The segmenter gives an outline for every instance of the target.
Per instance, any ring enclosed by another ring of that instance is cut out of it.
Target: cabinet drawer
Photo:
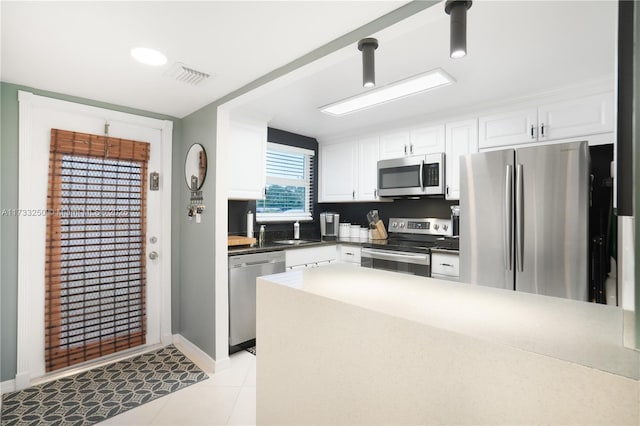
[[[353,263],[359,265],[361,261],[361,247],[357,246],[349,245],[338,245],[338,257],[341,262],[349,263]]]
[[[303,265],[311,265],[326,262],[336,261],[336,245],[328,245],[326,246],[319,246],[307,248],[288,249],[285,251],[286,265],[287,268]]]
[[[432,252],[431,262],[432,264],[432,270],[431,268],[432,275],[441,275],[449,277],[459,277],[459,255],[456,253]]]

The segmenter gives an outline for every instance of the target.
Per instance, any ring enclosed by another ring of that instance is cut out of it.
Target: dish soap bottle
[[[300,238],[300,226],[298,221],[297,220],[294,224],[294,239],[297,240]]]

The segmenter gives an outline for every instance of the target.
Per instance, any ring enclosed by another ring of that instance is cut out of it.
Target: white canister
[[[350,230],[350,238],[355,241],[358,241],[360,236],[360,229],[361,229],[360,225],[351,225]]]
[[[360,228],[359,233],[359,241],[362,242],[367,242],[369,239],[369,230],[370,229],[362,227],[364,228]]]
[[[349,223],[340,223],[339,226],[339,232],[338,237],[341,239],[345,239],[349,238],[350,234],[350,230],[351,224]]]

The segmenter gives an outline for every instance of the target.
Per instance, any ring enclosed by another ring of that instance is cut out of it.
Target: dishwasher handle
[[[237,268],[249,266],[254,266],[270,264],[283,263],[285,262],[281,260],[272,259],[264,261],[244,262],[231,265],[231,268]]]

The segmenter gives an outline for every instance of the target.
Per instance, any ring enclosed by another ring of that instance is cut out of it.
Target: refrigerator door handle
[[[513,250],[513,237],[512,233],[513,227],[513,169],[512,165],[507,165],[506,168],[505,193],[504,209],[505,217],[505,223],[504,244],[506,270],[510,272],[513,268],[513,260],[512,256]]]
[[[516,189],[515,193],[516,225],[515,237],[516,251],[516,267],[518,272],[523,272],[523,268],[524,228],[524,222],[523,218],[524,214],[523,185],[523,168],[522,164],[517,164],[516,169]]]

